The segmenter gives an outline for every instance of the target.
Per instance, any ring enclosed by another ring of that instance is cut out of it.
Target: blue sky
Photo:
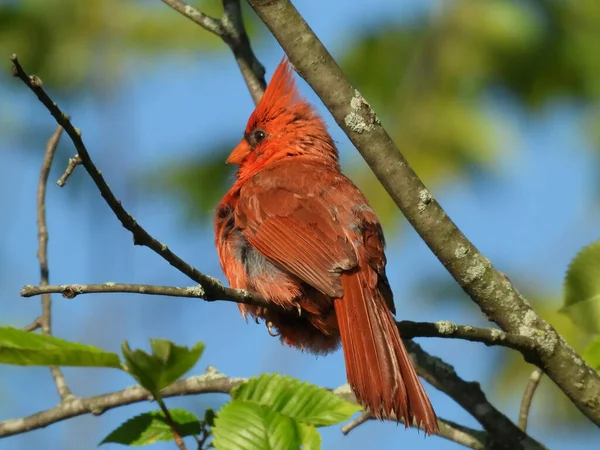
[[[87,147],[119,199],[148,231],[203,272],[222,278],[210,225],[189,227],[181,221],[181,200],[154,192],[143,192],[136,181],[146,171],[159,169],[169,161],[207,152],[225,136],[235,140],[242,132],[253,105],[231,56],[226,52],[208,57],[188,54],[169,55],[150,65],[132,58],[124,80],[106,99],[89,98],[62,105],[82,130]],[[597,227],[599,220],[593,152],[579,122],[582,112],[574,105],[558,102],[536,117],[528,116],[508,101],[492,94],[486,104],[508,127],[501,136],[511,149],[503,154],[494,177],[454,182],[433,191],[451,217],[484,253],[524,289],[530,284],[558,297],[565,268],[574,254],[583,246],[598,238]],[[54,327],[56,335],[118,352],[124,339],[134,347],[147,347],[149,337],[169,338],[179,344],[206,343],[206,352],[192,374],[201,373],[209,363],[229,376],[251,376],[266,372],[278,372],[333,388],[346,381],[342,352],[320,358],[283,347],[267,334],[264,325],[245,324],[233,303],[115,294],[54,300]],[[133,246],[130,236],[114,218],[81,169],[75,174],[74,181],[61,190],[52,183],[62,172],[63,164],[54,167],[48,194],[49,253],[52,284],[116,281],[187,286],[188,280],[147,249]],[[32,94],[16,81],[4,78],[0,84],[0,98],[6,99],[23,128],[9,140],[0,140],[0,182],[5,195],[0,197],[0,268],[0,316],[4,325],[25,326],[39,313],[39,299],[21,299],[17,293],[24,284],[35,284],[39,276],[36,258],[35,192],[41,159],[27,135],[27,121],[44,124],[49,136],[56,125]],[[388,273],[395,292],[398,318],[431,321],[443,320],[486,325],[475,307],[457,307],[453,302],[419,303],[417,285],[430,278],[448,277],[439,263],[413,231],[403,227],[401,240],[396,229],[388,229]],[[413,16],[434,2],[380,0],[371,2],[347,1],[343,9],[324,4],[317,9],[307,0],[297,2],[298,9],[335,56],[342,55],[345,43],[355,32],[375,25],[383,18]],[[0,450],[39,448],[79,449],[92,447],[123,421],[138,413],[156,409],[156,405],[145,403],[107,412],[100,417],[84,416],[23,435],[0,441]],[[57,398],[48,369],[0,366],[0,419],[21,417],[55,405]],[[336,426],[323,430],[324,449],[400,448],[451,449],[459,446],[436,438],[426,439],[391,423],[367,423],[345,438]],[[491,388],[491,377],[499,352],[478,344],[445,340],[420,339],[418,343],[455,366],[460,376],[468,380],[479,380],[493,402],[501,400]],[[124,388],[133,382],[124,374],[112,370],[68,369],[64,371],[75,395],[94,395]],[[598,432],[590,426],[575,435],[561,425],[549,429],[537,416],[535,404],[529,432],[554,449],[584,449]],[[299,80],[300,91],[322,111],[346,163],[358,156],[308,86]],[[450,399],[427,386],[439,416],[476,427],[476,423]],[[207,406],[218,408],[227,396],[210,395],[169,400],[168,405],[185,407],[200,415]],[[264,39],[254,46],[269,75],[283,54],[273,39]],[[512,419],[517,417],[517,398],[498,404]],[[61,155],[71,155],[74,149],[65,138],[60,147]],[[156,444],[153,449],[174,448],[172,444]],[[526,383],[525,378],[514,390],[520,394]]]

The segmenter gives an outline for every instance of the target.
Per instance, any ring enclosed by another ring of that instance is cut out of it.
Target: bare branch
[[[187,298],[198,298],[210,302],[219,300],[275,309],[279,306],[268,303],[244,290],[228,289],[224,295],[217,296],[209,295],[201,285],[186,287],[164,286],[160,286],[140,284],[129,284],[109,282],[101,284],[73,284],[45,286],[25,285],[19,294],[24,297],[30,297],[40,295],[46,293],[58,293],[63,295],[63,297],[71,299],[79,295],[97,293],[129,293],[147,295],[160,295]],[[296,315],[297,310],[293,309]]]
[[[63,131],[62,127],[58,125],[55,131],[46,144],[46,149],[41,169],[37,192],[37,209],[38,245],[38,249],[37,256],[39,260],[40,270],[40,286],[44,287],[49,285],[49,269],[47,251],[49,237],[46,220],[46,194],[48,178],[57,146]],[[42,295],[42,314],[40,317],[40,323],[43,334],[52,335],[51,322],[51,297],[48,292]],[[50,369],[60,397],[63,400],[72,395],[60,367],[51,367]],[[41,81],[38,77],[36,83],[41,86]]]
[[[123,207],[121,203],[112,192],[101,173],[94,164],[81,138],[81,131],[73,126],[69,118],[46,93],[42,87],[41,79],[34,77],[30,77],[21,66],[16,55],[11,55],[14,75],[21,79],[33,92],[70,137],[74,144],[82,164],[94,182],[109,207],[122,224],[124,228],[131,232],[133,236],[134,244],[148,247],[168,262],[174,267],[202,286],[208,297],[215,298],[238,295],[233,289],[227,288],[214,278],[200,272],[192,266],[184,261],[167,247],[149,234]],[[249,298],[254,296],[248,293]]]
[[[180,287],[108,282],[101,284],[75,284],[44,286],[37,286],[25,285],[20,294],[25,298],[48,293],[60,293],[63,297],[71,299],[79,295],[95,293],[129,293],[147,295],[159,295],[188,298],[198,298],[207,301],[226,301],[263,307],[271,309],[281,309],[277,305],[248,296],[247,292],[243,290],[232,290],[232,295],[226,295],[218,297],[210,297],[201,286]],[[486,328],[479,328],[467,325],[458,325],[448,321],[442,321],[434,323],[405,321],[399,321],[397,325],[402,336],[407,339],[415,337],[429,337],[462,339],[474,342],[481,342],[489,346],[498,345],[515,349],[523,353],[529,353],[535,350],[535,342],[528,337],[506,333],[498,329]]]
[[[224,34],[221,27],[220,21],[199,11],[191,5],[189,5],[182,1],[178,0],[160,0],[162,1],[173,9],[200,26],[206,30],[220,37]]]
[[[42,320],[41,316],[38,316],[37,318],[28,325],[23,328],[23,331],[26,331],[31,332],[36,330],[42,327]]]
[[[521,430],[526,431],[527,427],[529,414],[533,398],[543,374],[540,368],[536,368],[532,373],[523,396],[520,408],[518,425]]]
[[[366,411],[361,413],[359,417],[349,422],[345,425],[341,427],[341,430],[344,435],[346,435],[359,426],[374,418],[370,412]]]
[[[504,331],[527,336],[536,341],[535,363],[553,380],[582,412],[596,425],[600,424],[600,377],[554,329],[550,324],[540,317],[514,287],[507,276],[495,269],[491,263],[467,238],[452,221],[413,170],[380,122],[375,112],[361,94],[349,82],[335,61],[289,0],[248,0],[251,6],[271,31],[283,48],[297,71],[317,93],[336,121],[359,151],[390,195],[424,241],[444,266],[487,317],[497,323]]]
[[[230,47],[255,104],[259,101],[266,86],[264,66],[258,60],[254,54],[243,23],[240,0],[222,0],[224,12],[220,20],[209,16],[180,0],[161,0],[166,4],[187,18],[199,25],[206,30],[218,36]]]
[[[453,366],[436,357],[430,355],[417,344],[409,339],[404,341],[419,375],[432,385],[452,398],[477,420],[495,441],[495,445],[485,448],[503,449],[546,448],[527,435],[508,418],[488,401],[478,382],[467,382],[458,376]]]
[[[5,437],[45,427],[52,424],[75,417],[88,414],[100,415],[108,410],[123,406],[148,400],[152,398],[151,394],[140,386],[133,386],[123,390],[93,397],[68,399],[55,407],[23,418],[7,420],[0,423],[0,437]],[[229,393],[231,389],[246,380],[241,378],[229,378],[218,372],[210,366],[204,375],[196,376],[180,380],[164,389],[161,393],[163,398],[176,396],[209,393]]]
[[[69,158],[67,167],[57,182],[58,187],[64,187],[68,179],[71,175],[77,166],[82,163],[81,159],[78,154],[73,157]]]
[[[524,355],[530,355],[536,351],[536,344],[534,340],[528,337],[512,333],[507,333],[501,330],[494,328],[480,328],[467,325],[458,325],[448,321],[440,321],[432,323],[426,322],[399,321],[397,324],[403,338],[407,339],[415,337],[431,337],[454,338],[475,342],[481,342],[488,346],[500,345],[517,350]]]
[[[483,450],[487,448],[491,438],[486,432],[469,428],[445,419],[438,418],[439,431],[436,435],[464,446],[468,448],[479,450]],[[342,433],[346,435],[359,426],[368,421],[375,419],[369,412],[363,412],[358,418],[345,425],[341,428]],[[404,423],[403,419],[400,419],[400,423]]]

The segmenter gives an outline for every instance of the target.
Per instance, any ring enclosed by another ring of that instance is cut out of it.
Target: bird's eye
[[[251,134],[250,139],[251,137],[250,142],[253,146],[259,143],[265,139],[266,137],[266,133],[264,130],[260,129],[255,129]]]

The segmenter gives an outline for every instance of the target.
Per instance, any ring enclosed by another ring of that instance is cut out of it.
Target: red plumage
[[[222,268],[231,286],[256,292],[265,299],[282,307],[283,312],[239,304],[241,312],[266,321],[270,331],[276,329],[283,343],[319,354],[331,352],[342,343],[349,383],[361,404],[379,418],[395,415],[431,434],[438,431],[436,415],[413,367],[392,316],[395,311],[392,295],[385,272],[384,236],[378,220],[363,194],[340,170],[337,150],[322,120],[309,104],[298,96],[288,62],[285,57],[277,68],[260,102],[250,117],[242,140],[227,160],[240,166],[233,186],[218,205],[215,223],[216,244]]]

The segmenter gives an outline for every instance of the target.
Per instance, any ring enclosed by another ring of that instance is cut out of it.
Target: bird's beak
[[[231,164],[235,164],[240,165],[244,160],[250,151],[250,146],[246,139],[242,139],[241,141],[231,153],[225,163]]]

